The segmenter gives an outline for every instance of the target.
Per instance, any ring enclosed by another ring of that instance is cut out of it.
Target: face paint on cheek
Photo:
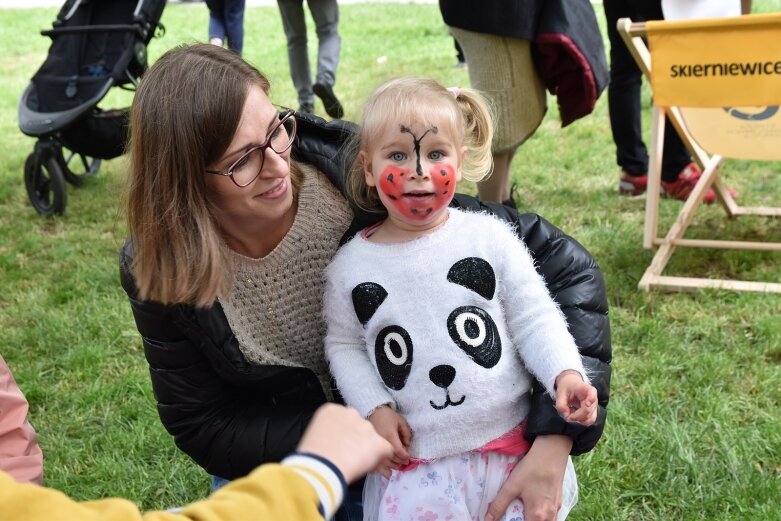
[[[395,205],[399,203],[402,199],[403,191],[403,185],[405,178],[409,173],[409,170],[400,168],[393,166],[388,166],[383,171],[380,177],[378,185],[380,191]]]
[[[415,220],[425,217],[425,208],[421,208],[419,202],[408,197],[404,197],[404,185],[407,178],[411,175],[409,169],[403,169],[393,166],[387,166],[381,175],[378,184],[379,191],[385,195],[385,203],[389,206],[391,206],[404,217],[411,220]]]
[[[386,203],[407,219],[412,221],[425,219],[433,213],[440,210],[449,204],[453,196],[456,184],[454,167],[448,165],[437,165],[430,170],[430,175],[435,191],[430,195],[422,197],[404,196],[404,183],[407,177],[413,174],[407,169],[402,169],[392,166],[386,168],[379,179],[378,188],[385,195]]]
[[[456,175],[455,170],[452,165],[436,165],[431,168],[429,173],[433,184],[435,188],[434,199],[434,210],[438,210],[449,204],[455,192],[456,182]]]

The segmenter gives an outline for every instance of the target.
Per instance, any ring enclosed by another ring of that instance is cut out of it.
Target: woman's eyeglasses
[[[265,152],[268,147],[279,155],[290,149],[296,134],[297,125],[294,110],[288,110],[279,115],[279,121],[271,130],[266,141],[262,144],[252,147],[233,163],[224,171],[206,169],[206,173],[230,177],[237,186],[244,187],[250,184],[259,176],[264,164]]]

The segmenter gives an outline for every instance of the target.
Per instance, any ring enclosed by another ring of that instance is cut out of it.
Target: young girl
[[[387,213],[385,221],[364,230],[340,249],[326,272],[324,315],[327,326],[325,349],[331,370],[345,401],[370,420],[380,434],[390,441],[396,451],[378,474],[369,475],[364,492],[364,519],[446,521],[483,518],[506,477],[530,446],[523,436],[532,373],[556,400],[557,409],[568,420],[590,426],[596,418],[597,392],[587,381],[578,351],[564,320],[526,250],[508,226],[492,216],[447,208],[462,176],[474,181],[490,170],[492,122],[485,100],[473,89],[448,90],[430,79],[402,78],[385,82],[371,95],[364,109],[358,156],[347,182],[357,205]],[[571,462],[565,475],[563,505],[558,518],[563,519],[577,499],[577,487]],[[523,506],[516,500],[506,512],[506,520],[523,519]]]

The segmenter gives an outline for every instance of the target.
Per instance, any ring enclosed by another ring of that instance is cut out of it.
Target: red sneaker
[[[663,197],[686,201],[703,174],[694,163],[689,163],[678,175],[676,181],[670,182],[661,181],[661,193]],[[716,199],[716,195],[713,189],[709,188],[702,201],[706,204],[710,204],[714,203]]]
[[[646,191],[648,180],[648,175],[632,175],[622,169],[619,184],[619,194],[629,196],[638,196],[644,194]]]

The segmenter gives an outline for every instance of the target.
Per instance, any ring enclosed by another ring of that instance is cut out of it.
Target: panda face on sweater
[[[458,360],[463,360],[464,356],[457,356],[459,351],[466,355],[467,360],[489,370],[498,363],[502,355],[502,342],[495,322],[488,312],[478,306],[471,304],[457,307],[449,313],[445,326],[452,343],[442,348],[455,350],[452,363],[441,363],[423,369],[428,371],[428,378],[443,394],[429,398],[429,405],[436,411],[461,405],[468,399],[466,394],[452,396],[449,389],[458,376]],[[384,326],[377,334],[374,343],[374,355],[377,369],[385,385],[396,392],[404,389],[414,365],[416,342],[424,343],[424,339],[414,339],[401,323]],[[482,258],[468,257],[455,262],[447,272],[447,281],[468,289],[488,301],[493,299],[496,288],[496,277],[490,264]],[[363,282],[352,289],[352,301],[357,318],[365,326],[389,296],[386,289],[374,282]],[[433,346],[422,346],[429,350]]]

